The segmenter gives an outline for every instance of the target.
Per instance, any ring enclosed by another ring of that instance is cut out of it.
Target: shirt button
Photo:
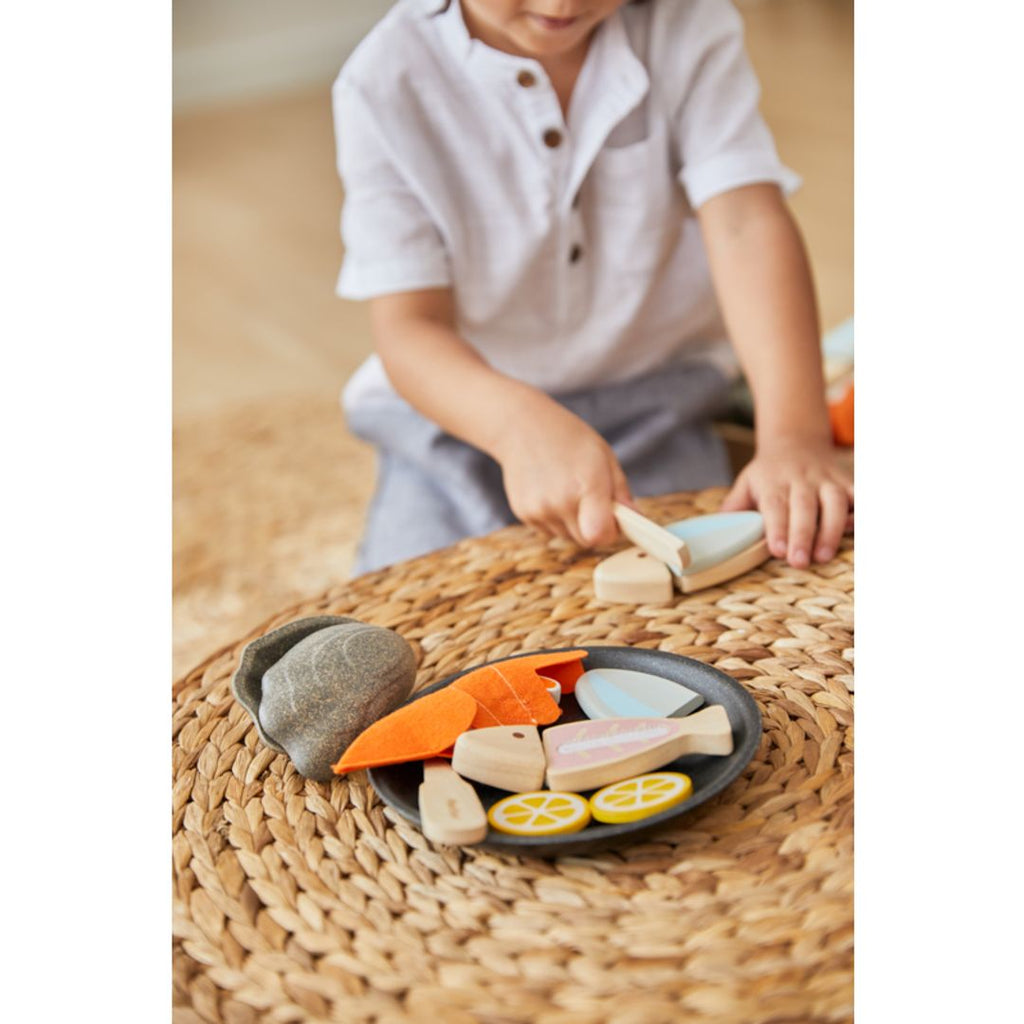
[[[517,78],[518,84],[525,88],[533,87],[536,83],[536,76],[531,72],[524,69],[519,72]]]
[[[543,140],[546,146],[550,148],[556,148],[562,143],[562,133],[555,129],[548,129],[543,136]]]
[[[583,248],[578,244],[574,244],[571,248],[569,254],[569,262],[574,264],[583,256]]]

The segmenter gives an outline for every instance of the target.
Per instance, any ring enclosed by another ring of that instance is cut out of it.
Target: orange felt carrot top
[[[356,737],[332,769],[337,775],[358,769],[436,757],[453,745],[457,736],[470,728],[477,710],[476,701],[463,691],[449,687],[403,706],[374,723]]]
[[[561,681],[561,677],[568,677],[570,690],[574,688],[575,681],[582,673],[581,659],[587,652],[575,651],[510,659],[483,666],[455,680],[451,685],[469,694],[476,700],[478,707],[472,723],[472,728],[522,724],[549,724],[560,716],[559,706],[547,692],[549,680]]]
[[[508,659],[483,666],[456,679],[451,685],[402,707],[374,723],[353,741],[332,769],[337,775],[360,769],[449,755],[458,735],[470,729],[497,725],[548,724],[560,717],[560,708],[547,692],[550,678],[558,681],[566,692],[571,692],[583,670],[581,662],[587,651],[575,650]]]

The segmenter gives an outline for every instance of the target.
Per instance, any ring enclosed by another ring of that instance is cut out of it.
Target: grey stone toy
[[[301,775],[322,782],[335,777],[331,767],[357,735],[378,719],[391,712],[409,696],[416,676],[416,659],[412,647],[394,631],[341,616],[326,615],[299,619],[284,625],[247,644],[231,683],[234,695],[250,714],[265,745],[288,755]]]

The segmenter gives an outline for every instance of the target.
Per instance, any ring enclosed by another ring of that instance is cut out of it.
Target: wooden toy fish
[[[694,711],[704,703],[704,699],[699,693],[665,678],[636,670],[607,668],[585,671],[576,684],[575,696],[580,708],[590,719],[622,717],[682,717]]]
[[[686,544],[691,554],[690,564],[685,567],[684,575],[695,575],[724,562],[746,550],[763,538],[765,534],[763,516],[758,511],[737,511],[703,515],[677,521],[666,525],[665,530]]]
[[[675,586],[684,593],[690,593],[731,579],[758,566],[770,557],[765,535],[763,517],[760,512],[747,510],[699,516],[669,524],[666,530],[685,542],[691,553],[691,561],[684,571],[674,577]]]
[[[734,578],[755,568],[771,557],[766,539],[761,539],[743,551],[719,563],[694,573],[688,571],[674,578],[675,586],[686,594],[717,585]]]
[[[657,580],[658,569],[642,559],[644,553],[661,561],[668,571],[667,580],[685,594],[719,584],[754,568],[770,558],[761,513],[754,511],[722,512],[678,521],[662,528],[622,505],[614,510],[624,534],[640,547],[619,552],[598,564],[594,571],[595,597],[608,602],[658,603],[669,599],[664,595],[665,573]],[[667,537],[674,537],[678,547],[673,548]]]
[[[657,604],[669,602],[674,596],[673,578],[672,571],[663,562],[637,547],[632,547],[617,553],[603,560],[595,567],[593,575],[595,596],[600,600],[614,603]]]
[[[713,705],[682,719],[644,718],[599,719],[550,727],[543,733],[542,740],[547,760],[546,782],[549,789],[563,791],[579,791],[597,788],[632,776],[650,772],[682,756],[689,754],[727,755],[733,751],[732,733],[726,710],[722,705]]]
[[[686,542],[636,511],[620,503],[614,503],[613,513],[623,534],[643,551],[667,565],[676,573],[682,572],[690,563],[690,555]]]

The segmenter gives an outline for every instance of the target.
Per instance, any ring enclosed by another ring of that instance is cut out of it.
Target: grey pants
[[[359,437],[376,445],[378,452],[378,478],[353,572],[359,574],[425,553],[468,537],[484,534],[515,522],[504,492],[501,467],[487,455],[444,432],[396,396],[348,409],[349,428]],[[652,375],[578,393],[555,396],[558,401],[593,427],[612,446],[636,497],[727,484],[732,479],[725,447],[711,427],[711,420],[725,409],[731,385],[717,369],[706,365],[672,367]]]

